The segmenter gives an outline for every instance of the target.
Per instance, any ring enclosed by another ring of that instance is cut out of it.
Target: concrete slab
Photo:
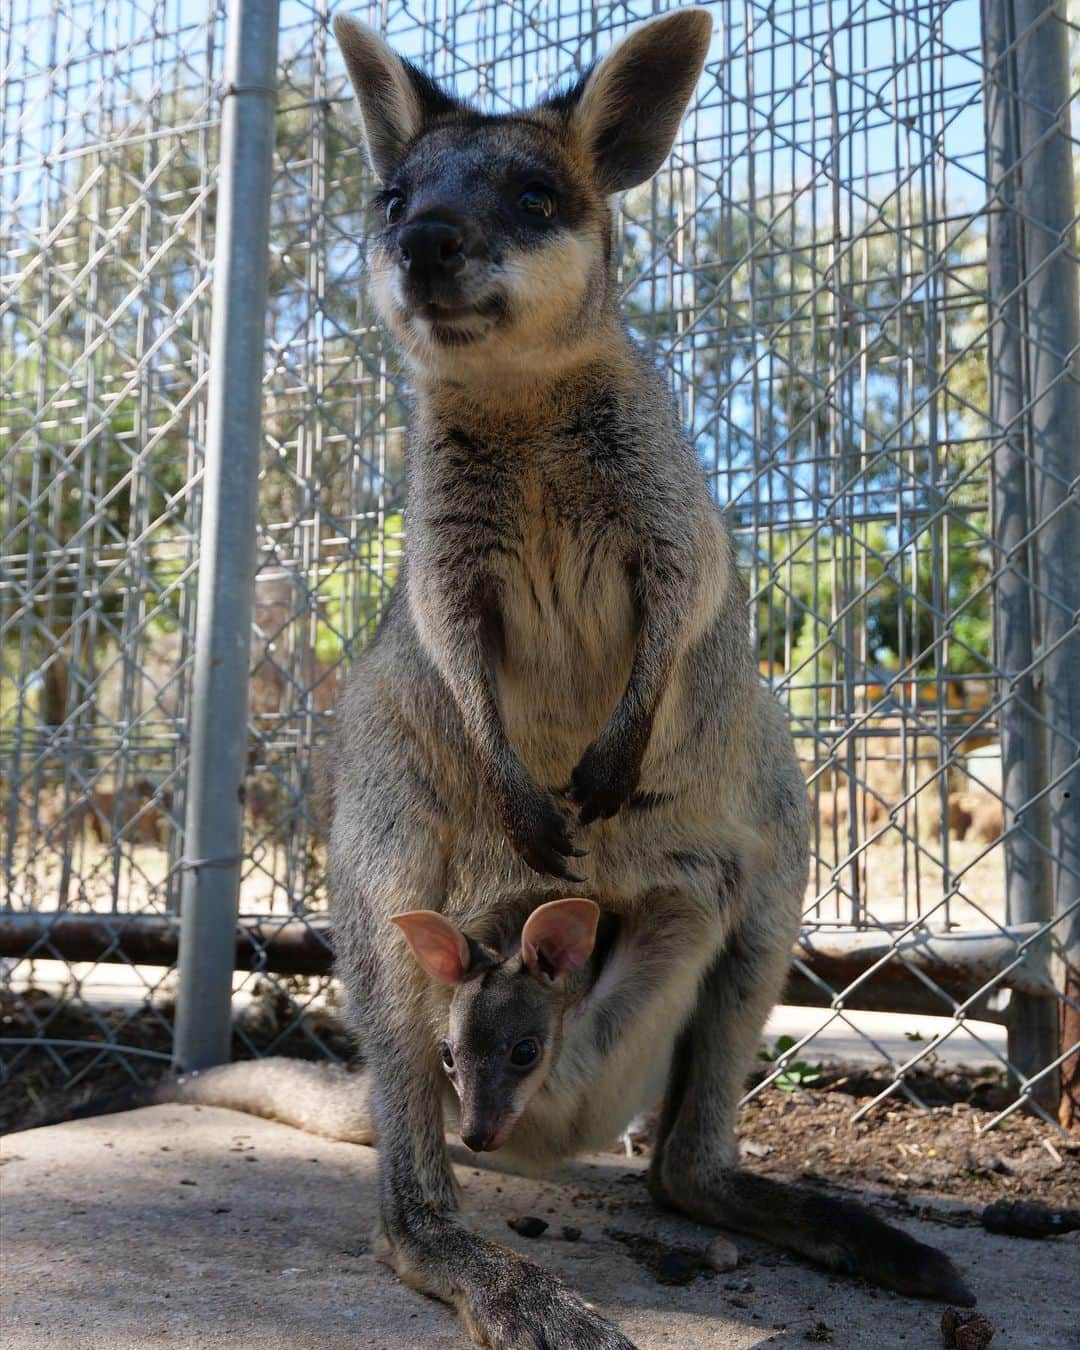
[[[164,1106],[7,1136],[2,1146],[2,1290],[0,1343],[12,1350],[129,1350],[163,1346],[186,1350],[362,1350],[462,1346],[465,1340],[449,1311],[409,1290],[369,1254],[368,1239],[375,1203],[375,1151],[308,1136],[281,1125],[218,1109]],[[740,1237],[740,1269],[677,1288],[658,1284],[615,1233],[644,1233],[674,1244],[701,1248],[711,1231],[654,1211],[643,1190],[643,1161],[605,1153],[577,1165],[550,1181],[519,1178],[462,1164],[459,1173],[477,1229],[547,1264],[620,1325],[642,1350],[740,1350],[761,1345],[825,1340],[837,1347],[937,1346],[941,1308],[827,1276]],[[992,1237],[977,1229],[909,1221],[911,1231],[950,1250],[966,1269],[998,1331],[994,1344],[1044,1350],[1080,1345],[1080,1246],[1070,1239],[1044,1244]],[[545,1236],[531,1241],[508,1231],[507,1217],[534,1213],[551,1224]],[[583,1230],[579,1242],[561,1237],[564,1223]]]

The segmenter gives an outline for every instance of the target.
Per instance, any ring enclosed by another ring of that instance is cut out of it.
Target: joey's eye
[[[556,200],[554,194],[546,188],[537,185],[533,185],[526,189],[519,198],[519,205],[525,213],[547,221],[553,219],[556,213]]]
[[[386,199],[385,210],[385,217],[388,224],[394,224],[401,218],[405,207],[405,199],[403,194],[395,191]]]
[[[540,1056],[540,1045],[534,1038],[527,1038],[515,1044],[510,1053],[510,1062],[516,1068],[525,1069],[534,1065]]]
[[[454,1068],[454,1056],[448,1043],[444,1041],[441,1045],[440,1052],[443,1064],[448,1070]]]

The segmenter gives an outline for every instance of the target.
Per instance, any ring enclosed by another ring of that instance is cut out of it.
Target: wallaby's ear
[[[442,915],[433,911],[413,911],[392,917],[391,921],[401,930],[420,965],[432,976],[442,982],[453,985],[461,984],[468,975],[470,963],[469,941],[458,928]]]
[[[670,150],[705,61],[711,35],[712,18],[706,9],[688,6],[638,26],[608,52],[570,95],[554,100],[555,107],[571,105],[571,123],[591,153],[597,178],[605,192],[619,192],[644,182],[655,173]]]
[[[600,910],[592,900],[574,898],[550,902],[540,906],[527,919],[521,934],[521,952],[525,965],[536,976],[561,985],[569,973],[583,965],[593,951]]]
[[[406,147],[429,119],[457,110],[462,106],[424,73],[399,56],[372,30],[345,15],[339,14],[334,19],[334,33],[345,60],[347,70],[359,103],[362,125],[371,167],[381,183],[388,180]]]

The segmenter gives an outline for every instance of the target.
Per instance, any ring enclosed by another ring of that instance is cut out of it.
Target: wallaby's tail
[[[938,1299],[962,1306],[974,1306],[976,1299],[962,1276],[945,1253],[919,1242],[899,1229],[880,1220],[857,1202],[818,1193],[736,1169],[725,1172],[719,1186],[708,1195],[708,1212],[696,1205],[697,1216],[784,1248],[839,1272],[861,1275],[879,1286],[917,1297]]]
[[[281,1122],[310,1133],[351,1143],[370,1144],[374,1141],[366,1074],[331,1064],[276,1057],[237,1062],[170,1080],[160,1086],[155,1101],[223,1107]]]
[[[259,1060],[243,1061],[92,1097],[73,1106],[57,1103],[24,1126],[30,1128],[67,1120],[113,1114],[148,1105],[174,1103],[222,1107],[288,1124],[304,1131],[347,1142],[370,1144],[374,1141],[366,1075],[329,1064],[273,1057]]]

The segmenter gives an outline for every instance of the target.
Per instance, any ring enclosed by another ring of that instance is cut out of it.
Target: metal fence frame
[[[830,841],[820,813],[815,833],[819,886],[794,965],[793,996],[857,1027],[856,1008],[934,1008],[960,1032],[975,1014],[1007,1019],[1011,1103],[1080,1124],[1080,840],[1076,782],[1080,697],[1075,540],[1080,388],[1068,23],[1061,7],[1035,0],[982,0],[978,80],[944,29],[956,0],[927,0],[906,15],[885,6],[770,8],[724,0],[705,92],[663,182],[627,205],[619,223],[631,317],[670,368],[690,425],[712,448],[712,478],[751,563],[755,637],[778,628],[768,672],[791,702],[815,803],[833,810]],[[11,774],[0,946],[14,1003],[35,960],[118,962],[180,968],[174,1059],[193,1068],[228,1057],[234,966],[274,974],[326,972],[329,946],[310,889],[307,752],[321,725],[319,635],[352,619],[344,649],[362,642],[395,574],[400,451],[399,378],[364,307],[342,316],[327,298],[326,261],[360,242],[352,194],[334,216],[332,170],[363,177],[355,144],[330,161],[349,95],[327,68],[326,7],[279,0],[230,0],[194,26],[206,60],[199,99],[171,107],[133,80],[131,103],[158,108],[148,129],[99,139],[106,178],[111,146],[139,142],[141,195],[121,212],[164,210],[153,196],[180,121],[197,144],[180,191],[182,221],[199,220],[213,189],[206,162],[219,162],[212,273],[201,235],[171,321],[148,279],[170,246],[143,240],[133,321],[138,328],[133,476],[181,413],[153,429],[153,400],[167,396],[141,374],[190,306],[202,306],[179,399],[189,448],[179,560],[157,571],[145,560],[153,507],[112,564],[106,481],[98,495],[87,453],[117,397],[94,388],[94,354],[121,321],[97,313],[94,289],[118,226],[92,174],[36,196],[23,177],[86,147],[62,118],[37,120],[11,101],[19,63],[49,62],[49,99],[72,68],[27,38],[31,1],[4,58],[5,228],[11,241],[0,314],[14,345],[45,351],[76,296],[88,315],[70,371],[11,397],[34,415],[10,427],[2,630],[19,640],[17,716],[0,741]],[[179,642],[169,764],[143,797],[134,693],[106,739],[111,777],[111,915],[71,897],[79,844],[103,776],[90,707],[99,703],[92,645],[67,632],[36,661],[42,606],[67,604],[107,628],[111,613],[88,596],[101,558],[126,576],[117,642],[147,642],[128,597],[137,586],[175,599]],[[594,56],[638,11],[622,6],[589,15],[566,4],[535,15],[510,5],[455,12],[448,42],[433,9],[379,11],[396,44],[500,106]],[[1003,833],[981,852],[1005,857],[1006,913],[999,919],[965,897],[965,880],[983,856],[950,862],[950,772],[984,787],[959,748],[981,730],[1001,741]],[[947,578],[955,554],[941,536],[961,522],[988,560],[995,629],[988,701],[959,727],[949,718],[943,650],[963,641]],[[80,434],[62,452],[92,503],[71,539],[51,529],[46,428],[65,399],[82,405]],[[59,897],[29,897],[18,812],[42,832],[40,782],[62,776]],[[948,127],[977,103],[985,118],[985,187],[976,202],[947,207]],[[881,377],[868,355],[895,324],[897,361],[925,367],[905,385],[891,427],[872,429],[858,386]],[[894,582],[899,627],[912,627],[899,667],[879,676],[859,627],[884,579]],[[973,459],[953,475],[949,408],[972,398],[949,382],[959,362],[983,350],[987,389],[976,398]],[[140,824],[167,817],[169,865],[142,913],[125,904]],[[927,148],[882,192],[871,186],[872,119],[908,138],[927,120]],[[903,846],[900,910],[879,918],[867,901],[866,858],[892,833]],[[144,0],[151,31],[112,41],[117,63],[164,37],[183,49],[194,5]],[[262,839],[287,840],[284,881],[274,854],[266,871],[285,902],[237,919],[242,873],[260,868]],[[69,679],[65,718],[45,726],[26,718],[63,642]],[[84,266],[55,262],[62,234],[87,201],[96,212]],[[702,163],[751,185],[702,220]],[[284,444],[279,519],[256,521],[259,475]],[[290,716],[248,716],[249,667],[277,684]],[[891,469],[896,518],[916,522],[875,543],[866,530],[890,505],[873,465]],[[873,297],[872,241],[883,236],[899,275],[883,300]],[[347,461],[347,510],[321,492],[320,457]],[[42,1023],[31,1036],[6,1039],[10,1069],[32,1042],[64,1060],[64,1042]],[[897,738],[903,791],[875,787],[873,759]],[[272,796],[261,835],[244,821],[256,762]],[[982,261],[954,257],[974,225],[986,226],[986,286],[969,279]],[[917,819],[936,811],[941,883],[920,881],[931,858]],[[873,68],[870,24],[891,23],[895,69]],[[897,1062],[883,1095],[903,1090],[937,1041]],[[799,614],[802,566],[830,610]],[[965,480],[990,491],[988,528],[964,496]],[[776,63],[806,48],[811,66],[785,82]],[[813,366],[801,384],[778,369],[800,349]],[[286,596],[279,606],[256,603],[255,572]],[[304,385],[296,432],[287,428],[291,376]],[[819,635],[807,653],[793,650],[794,616]],[[90,1051],[125,1053],[122,1035],[106,1027]],[[952,315],[974,322],[975,334],[949,347]],[[266,348],[268,272],[271,297],[286,295]],[[24,307],[38,259],[62,294],[42,284]],[[816,226],[808,242],[794,226],[804,203]],[[698,344],[720,353],[702,380]],[[799,510],[774,510],[778,480]],[[934,744],[933,767],[920,777],[922,740]],[[809,687],[814,704],[800,714],[792,691]],[[764,143],[769,187],[753,186]],[[223,25],[229,42],[213,103]],[[281,152],[295,117],[298,153]],[[88,14],[81,0],[66,0],[65,16]],[[812,1037],[779,1060],[763,1088]],[[959,69],[973,92],[951,93]],[[826,535],[812,512],[833,511]],[[358,601],[350,574],[368,578]]]

